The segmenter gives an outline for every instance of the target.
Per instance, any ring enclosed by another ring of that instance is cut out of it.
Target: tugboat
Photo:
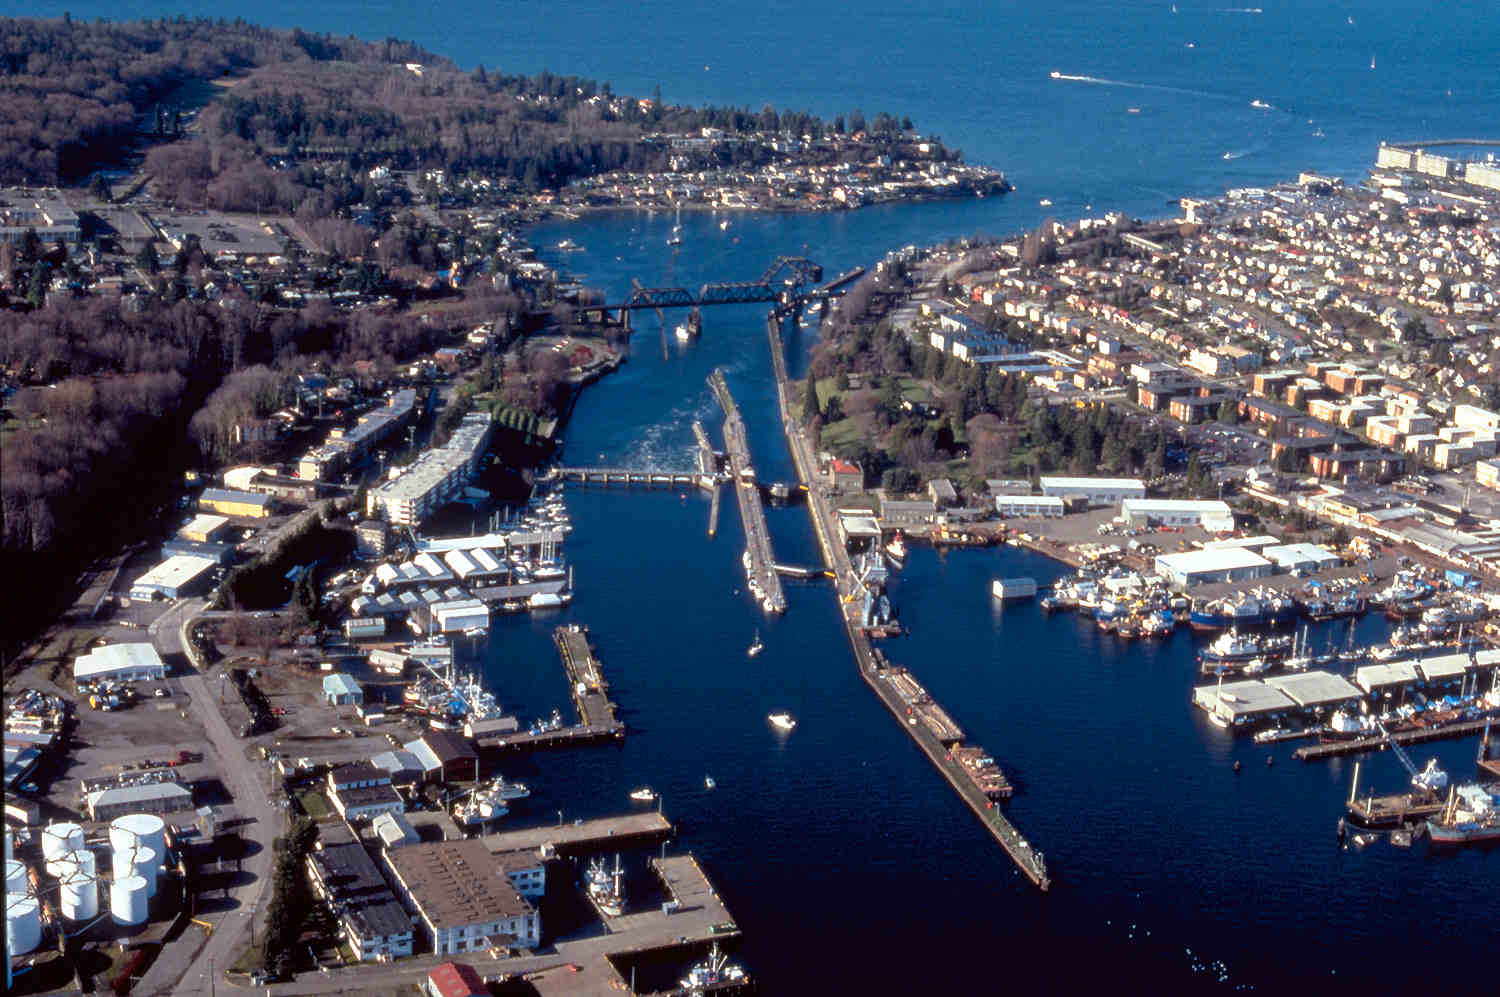
[[[898,530],[893,537],[885,546],[885,551],[893,566],[898,569],[903,568],[907,550],[902,533]]]
[[[715,940],[705,961],[694,965],[680,983],[684,997],[702,997],[714,991],[747,985],[750,980],[741,967],[730,963],[720,950]]]
[[[623,874],[618,853],[615,858],[615,867],[612,874],[597,858],[590,863],[587,876],[587,890],[588,898],[604,917],[620,917],[624,912]]]

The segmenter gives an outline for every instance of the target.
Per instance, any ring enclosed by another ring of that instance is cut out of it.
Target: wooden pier
[[[789,406],[786,389],[787,377],[778,313],[773,311],[766,324],[776,381],[781,418],[801,481],[808,490],[810,516],[826,563],[833,576],[841,614],[860,676],[1009,856],[1023,875],[1045,893],[1051,886],[1043,852],[1033,847],[1005,816],[998,803],[987,795],[965,761],[973,758],[961,746],[962,731],[905,668],[894,683],[883,674],[890,665],[859,626],[859,608],[843,600],[858,587],[849,555],[837,541],[826,493],[815,479],[813,459],[805,437]],[[921,713],[897,689],[909,694],[919,689],[927,701]],[[956,735],[953,740],[942,741],[943,734]]]
[[[562,857],[592,853],[608,849],[652,845],[671,839],[676,831],[674,827],[662,814],[654,812],[630,814],[482,835],[481,839],[492,853],[515,851],[538,852],[545,848]]]
[[[608,686],[590,642],[588,628],[580,624],[566,624],[555,629],[553,637],[569,679],[570,692],[584,727],[619,727],[623,732],[623,724],[617,720],[615,704],[608,698]]]
[[[760,496],[751,462],[745,425],[730,391],[721,368],[716,368],[710,377],[710,384],[725,413],[724,432],[731,476],[738,501],[750,559],[749,575],[760,589],[764,608],[769,612],[783,613],[786,609],[786,600],[779,577],[774,568],[775,562]]]
[[[1384,735],[1346,741],[1339,741],[1301,747],[1292,752],[1292,758],[1307,761],[1387,749],[1388,744]],[[1398,732],[1391,735],[1402,746],[1463,737],[1483,732],[1488,724],[1487,720],[1474,720]]]

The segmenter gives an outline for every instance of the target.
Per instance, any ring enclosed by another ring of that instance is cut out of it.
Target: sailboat
[[[756,657],[764,648],[758,629],[754,638],[747,650],[748,657]]]

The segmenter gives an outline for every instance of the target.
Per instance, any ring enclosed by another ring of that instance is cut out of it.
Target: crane
[[[1390,745],[1392,751],[1411,775],[1411,783],[1417,789],[1430,794],[1438,793],[1449,785],[1449,778],[1446,772],[1439,767],[1436,758],[1430,759],[1426,767],[1419,771],[1412,760],[1381,722],[1376,721],[1377,728]]]

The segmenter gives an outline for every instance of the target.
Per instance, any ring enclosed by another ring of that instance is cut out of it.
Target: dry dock
[[[772,550],[759,490],[751,462],[745,425],[728,387],[722,369],[716,368],[708,380],[725,414],[724,434],[733,485],[739,504],[750,559],[749,576],[760,590],[764,608],[769,612],[785,613],[786,601],[780,579],[773,567],[776,562]]]
[[[987,778],[976,779],[972,766],[965,766],[966,753],[957,750],[963,732],[907,670],[890,668],[883,655],[874,649],[867,634],[859,628],[858,607],[843,601],[856,585],[849,556],[837,541],[827,497],[813,473],[814,462],[801,428],[790,411],[786,391],[787,375],[777,313],[773,312],[767,323],[781,418],[802,484],[808,488],[808,507],[826,564],[833,574],[840,610],[859,673],[994,838],[1005,849],[1023,875],[1044,892],[1051,887],[1043,854],[1024,838],[984,789],[999,791],[999,786]]]

